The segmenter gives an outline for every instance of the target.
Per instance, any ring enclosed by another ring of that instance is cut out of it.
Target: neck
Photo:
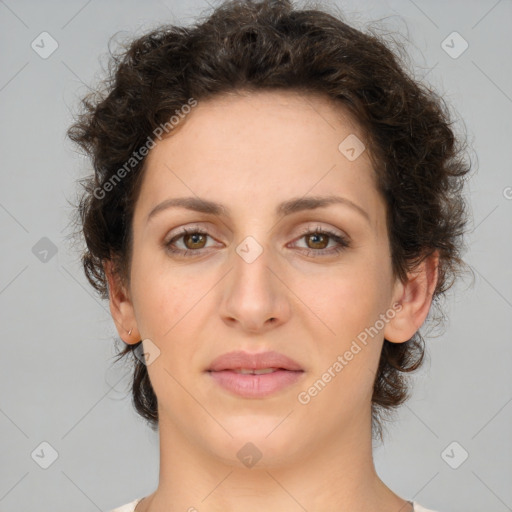
[[[337,432],[320,444],[312,439],[308,453],[278,455],[261,459],[257,464],[250,468],[242,466],[237,461],[223,458],[181,435],[182,430],[177,428],[174,424],[161,418],[159,427],[160,443],[160,478],[157,490],[138,504],[136,512],[168,512],[172,511],[209,512],[217,511],[230,512],[245,510],[255,511],[284,510],[301,512],[305,510],[333,510],[357,512],[412,512],[411,504],[393,493],[378,477],[373,464],[370,423],[353,421],[343,434]],[[236,446],[241,446],[245,443],[240,441]]]

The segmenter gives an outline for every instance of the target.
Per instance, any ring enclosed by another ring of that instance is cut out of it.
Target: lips
[[[270,351],[259,353],[250,353],[242,351],[234,351],[222,355],[216,358],[210,365],[207,371],[212,372],[217,372],[227,370],[237,371],[238,370],[254,370],[277,369],[292,371],[303,371],[303,368],[297,362],[283,354],[274,351]]]
[[[240,351],[235,351],[222,355],[214,360],[207,370],[207,374],[211,377],[212,381],[231,394],[247,399],[262,399],[275,394],[299,382],[303,377],[305,372],[297,362],[282,354],[272,351],[260,353],[251,353]]]
[[[207,370],[207,375],[222,388],[231,394],[245,399],[266,398],[297,384],[304,376],[305,372],[298,362],[278,352],[263,352],[256,354],[240,351],[224,354],[215,359]]]

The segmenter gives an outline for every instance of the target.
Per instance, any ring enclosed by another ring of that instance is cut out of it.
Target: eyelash
[[[312,229],[308,226],[302,233],[298,240],[302,239],[307,235],[317,234],[326,235],[339,244],[338,246],[329,250],[325,249],[303,249],[308,257],[318,257],[329,256],[340,253],[351,246],[348,239],[328,229],[319,227]],[[180,233],[175,236],[167,242],[164,242],[164,245],[169,252],[180,255],[184,257],[190,257],[188,253],[198,253],[203,249],[187,249],[185,250],[173,248],[172,245],[174,242],[187,235],[194,234],[211,236],[208,233],[200,229],[192,228],[183,228]]]

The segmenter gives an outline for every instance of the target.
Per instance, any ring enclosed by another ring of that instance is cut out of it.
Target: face
[[[336,445],[337,440],[369,428],[372,389],[384,335],[397,319],[393,305],[404,292],[392,275],[384,202],[377,189],[367,149],[357,156],[364,135],[343,109],[320,97],[289,92],[263,92],[224,96],[198,103],[175,133],[157,143],[147,156],[145,174],[133,217],[133,248],[128,299],[122,306],[124,324],[135,325],[147,351],[159,350],[159,355],[147,367],[159,404],[160,428],[223,461],[237,462],[237,451],[249,441],[263,453],[262,462],[270,465],[297,460],[323,447]],[[224,371],[223,377],[208,371],[216,358],[235,350],[251,354],[274,351],[294,360],[302,371],[280,370],[278,376],[256,376]],[[221,211],[200,211],[170,204],[169,200],[185,197],[218,203]],[[305,200],[334,197],[339,201],[320,205]],[[260,390],[260,394],[250,394],[246,387]]]

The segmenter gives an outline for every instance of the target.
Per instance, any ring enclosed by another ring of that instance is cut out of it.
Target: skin
[[[368,150],[351,162],[337,147],[351,133],[364,140],[361,130],[344,109],[321,96],[286,91],[227,94],[199,103],[170,136],[158,142],[147,157],[144,177],[133,217],[133,254],[128,282],[114,275],[107,261],[111,312],[121,338],[129,345],[148,338],[161,353],[147,368],[159,404],[160,478],[157,490],[138,504],[137,512],[201,511],[296,511],[409,512],[412,505],[391,491],[378,477],[372,460],[371,407],[372,387],[384,338],[398,344],[411,338],[427,317],[437,277],[438,254],[425,261],[405,284],[393,277],[385,217],[386,205],[376,188]],[[235,349],[255,352],[274,349],[298,361],[305,371],[299,382],[265,399],[240,398],[218,387],[204,371],[215,357]],[[297,395],[311,386],[349,348],[358,335],[391,309],[396,314],[308,404],[299,403]],[[273,212],[280,201],[313,196],[337,195],[348,199],[367,212],[368,219],[350,206],[337,204],[280,217]],[[196,196],[224,204],[232,213],[225,218],[178,208],[164,209],[147,221],[148,213],[163,200],[184,196]],[[176,239],[173,247],[189,250],[190,257],[170,253],[164,245],[184,226],[208,231],[208,237]],[[349,238],[350,246],[337,253],[328,252],[339,244],[332,239],[302,234],[307,229],[328,228]],[[250,264],[235,251],[248,235],[256,239],[263,252]],[[236,454],[248,441],[254,444],[263,456],[253,468],[244,467]]]

